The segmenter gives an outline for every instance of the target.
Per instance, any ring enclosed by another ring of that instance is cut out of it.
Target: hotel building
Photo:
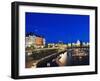
[[[25,40],[25,47],[29,47],[34,46],[36,48],[43,48],[45,45],[45,38],[44,38],[41,36],[33,34],[29,35],[26,35]]]

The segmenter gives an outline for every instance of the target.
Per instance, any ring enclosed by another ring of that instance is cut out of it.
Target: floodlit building
[[[76,46],[76,44],[74,43],[72,43],[72,46]]]
[[[81,44],[82,43],[78,40],[77,39],[76,46],[80,46]]]
[[[86,46],[86,43],[84,42],[81,44],[84,46]]]
[[[82,45],[85,46],[89,46],[89,42],[85,43],[87,42],[83,42]]]
[[[69,44],[66,46],[71,47],[71,43],[67,43]]]
[[[38,48],[43,48],[45,45],[45,39],[43,37],[39,36],[37,36],[35,40],[35,47]]]
[[[37,38],[36,36],[35,43],[37,46],[42,45],[43,45],[43,38],[38,36]]]
[[[25,40],[25,47],[29,47],[34,46],[36,48],[43,48],[45,45],[45,38],[44,38],[41,36],[33,34],[29,35],[26,35]]]
[[[25,39],[25,47],[29,47],[33,45],[35,45],[35,40],[36,36],[34,35],[28,35],[30,36],[26,36]]]
[[[46,43],[46,41],[44,37],[43,39],[43,45],[47,44]]]
[[[87,46],[89,46],[89,43],[87,41]]]

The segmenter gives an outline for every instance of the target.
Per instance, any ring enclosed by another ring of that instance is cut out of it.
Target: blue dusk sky
[[[65,14],[58,14],[42,13],[36,13],[26,12],[25,17],[26,18],[25,21],[26,31],[25,29],[26,33],[26,34],[32,32],[38,35],[43,36],[46,40],[47,43],[54,43],[52,42],[57,43],[59,41],[61,41],[65,43],[76,42],[78,40],[85,42],[89,42],[89,15],[81,15]]]

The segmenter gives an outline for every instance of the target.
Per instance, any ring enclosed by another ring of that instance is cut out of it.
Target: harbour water
[[[59,66],[57,67],[62,66],[74,66],[85,65],[89,65],[89,50],[87,53],[86,49],[83,53],[85,54],[81,55],[79,55],[75,54],[77,55],[73,54],[73,53],[72,49],[71,51],[68,51],[63,54],[59,55],[57,58],[49,60],[49,61],[41,63],[39,66],[36,67],[55,67]]]

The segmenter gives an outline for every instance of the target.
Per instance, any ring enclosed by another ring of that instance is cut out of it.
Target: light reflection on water
[[[59,60],[57,58],[41,64],[41,65],[39,65],[38,67],[75,66],[75,65],[89,65],[89,54],[87,56],[72,56],[73,55],[72,52],[69,51],[69,52],[65,52],[64,54],[62,54],[59,56],[60,58]],[[58,62],[59,61],[59,62]],[[48,65],[49,65],[49,66]]]

